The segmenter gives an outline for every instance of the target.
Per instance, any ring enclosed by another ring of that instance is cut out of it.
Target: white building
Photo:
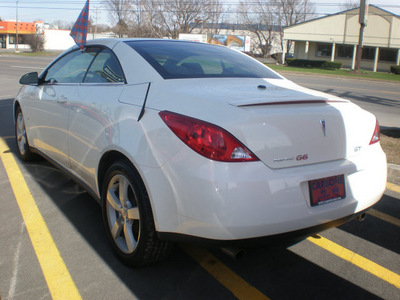
[[[359,21],[359,9],[357,8],[313,20],[308,21],[285,28],[284,33],[284,39],[294,41],[295,43],[294,57],[299,59],[326,60],[342,62],[344,67],[354,69],[356,60],[356,52],[358,43],[360,26]],[[392,13],[370,4],[368,12],[368,22],[364,31],[363,48],[361,64],[362,69],[377,71],[389,71],[391,65],[399,65],[400,61],[400,17]]]
[[[45,40],[44,50],[65,50],[74,45],[75,43],[70,34],[70,30],[50,29],[48,25],[41,21],[36,21],[31,23],[25,22],[18,22],[14,21],[0,21],[0,49],[16,49],[18,45],[18,50],[29,50],[30,48],[28,44],[29,37],[35,35],[43,35]],[[114,38],[118,36],[111,32],[109,33],[104,33],[96,34],[90,33],[86,36],[88,40],[96,38]],[[18,34],[18,44],[16,40]]]

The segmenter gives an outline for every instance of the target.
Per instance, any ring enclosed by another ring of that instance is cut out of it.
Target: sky
[[[36,20],[44,21],[46,23],[52,23],[59,20],[71,23],[75,21],[84,5],[87,0],[0,0],[0,17],[4,20],[16,20],[17,4],[18,2],[18,19],[22,22],[32,22]],[[95,24],[103,24],[112,25],[109,16],[104,4],[104,0],[91,0],[89,13]],[[347,1],[345,0],[314,0],[316,8],[316,12],[322,15],[336,13],[343,9],[339,6]],[[370,0],[370,4],[373,4],[393,13],[400,15],[400,0]],[[240,0],[222,0],[231,5],[232,5]]]

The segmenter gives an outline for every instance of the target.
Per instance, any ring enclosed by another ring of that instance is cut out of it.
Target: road
[[[44,222],[38,229],[47,228],[78,293],[84,299],[283,299],[305,298],[310,299],[400,299],[400,190],[393,188],[387,190],[383,198],[374,208],[364,222],[353,221],[337,228],[328,230],[319,235],[287,248],[264,248],[247,250],[246,256],[240,260],[233,260],[219,250],[177,245],[168,259],[154,266],[135,270],[122,265],[112,253],[107,243],[102,224],[100,207],[85,191],[47,162],[23,163],[13,156],[16,151],[13,139],[12,100],[19,87],[17,80],[24,73],[42,68],[51,58],[31,58],[11,56],[0,56],[0,136],[6,145],[0,145],[1,226],[0,231],[0,299],[44,299],[57,298],[50,290],[54,283],[52,276],[45,276],[46,263],[38,259],[41,255],[37,249],[47,247],[42,243],[38,245],[30,230],[36,225],[29,218],[31,211],[24,215],[25,198],[32,198]],[[345,83],[319,77],[296,78],[302,84],[328,90],[327,82],[331,82],[334,93],[345,93]],[[381,104],[373,104],[366,100],[356,100],[385,115],[386,103],[391,103],[392,110],[399,107],[394,94],[375,91],[373,97],[383,99]],[[362,90],[368,88],[371,84],[352,81],[350,87]],[[379,90],[400,93],[398,88],[382,83]],[[24,189],[24,181],[29,192],[20,199],[18,192]],[[23,180],[14,180],[10,174],[20,174]],[[16,160],[16,167],[9,166],[6,160]],[[64,282],[58,282],[54,285],[61,290]],[[355,92],[349,89],[347,95],[354,96]],[[67,299],[68,295],[63,294],[60,298]]]
[[[284,76],[300,85],[348,99],[363,108],[375,114],[381,126],[386,127],[393,127],[400,128],[400,82],[393,82],[377,81],[357,79],[353,79],[342,77],[332,77],[298,74],[285,73]]]

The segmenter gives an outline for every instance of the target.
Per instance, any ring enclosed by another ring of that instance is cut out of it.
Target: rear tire
[[[35,159],[35,155],[31,152],[27,135],[26,130],[24,118],[22,111],[20,107],[18,107],[16,112],[15,125],[15,134],[16,138],[17,150],[19,157],[24,161],[31,161]]]
[[[152,264],[168,256],[171,249],[171,243],[159,240],[157,236],[151,207],[146,189],[138,173],[131,165],[129,161],[122,160],[116,162],[110,166],[106,173],[102,190],[102,208],[103,220],[107,237],[109,240],[116,255],[126,264],[135,267],[139,267]]]

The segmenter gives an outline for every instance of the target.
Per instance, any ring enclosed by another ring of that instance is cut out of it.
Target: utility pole
[[[18,37],[19,39],[18,32],[18,0],[16,0],[16,35],[15,48],[15,52],[19,52],[18,47]]]
[[[362,54],[363,41],[364,29],[367,24],[368,12],[369,0],[360,0],[359,19],[360,26],[359,37],[357,52],[356,66],[356,70],[359,71],[361,62]]]
[[[95,26],[94,39],[97,34],[97,30],[98,18],[99,8],[97,7],[95,7],[95,22],[96,22]]]

